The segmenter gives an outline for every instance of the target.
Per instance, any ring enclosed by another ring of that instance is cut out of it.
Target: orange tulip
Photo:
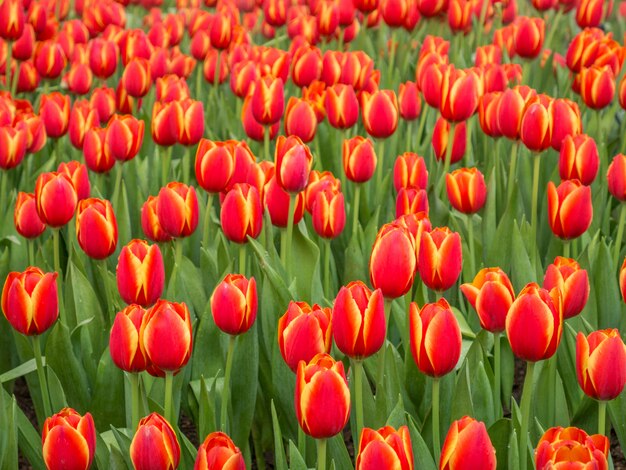
[[[117,313],[112,326],[109,339],[109,351],[114,364],[119,368],[128,372],[140,372],[146,370],[148,361],[142,346],[142,338],[140,338],[140,329],[146,311],[138,305],[133,304],[128,306],[121,311]]]
[[[180,446],[177,439],[175,431],[167,420],[157,413],[155,412],[141,419],[130,446],[130,457],[135,470],[151,470],[156,469],[171,470],[175,470],[178,466],[180,459]]]
[[[251,105],[252,115],[256,121],[265,126],[276,124],[281,118],[284,112],[284,90],[283,79],[276,79],[268,75],[257,80],[252,92]]]
[[[276,178],[279,185],[286,191],[290,193],[297,193],[303,190],[307,186],[312,160],[312,155],[308,146],[306,146],[298,136],[290,136],[286,138],[280,135],[276,144],[275,158]]]
[[[359,104],[353,87],[349,85],[337,84],[326,89],[325,100],[325,105],[326,113],[330,125],[336,128],[345,129],[352,127],[357,121],[359,113]]]
[[[237,243],[243,243],[247,242],[247,236],[254,238],[258,237],[262,229],[263,217],[263,209],[260,198],[259,193],[256,188],[248,184],[245,183],[241,184],[235,184],[231,190],[227,193],[222,205],[220,215],[220,219],[223,232],[228,239]]]
[[[545,23],[543,19],[538,17],[525,17],[523,16],[518,18],[514,35],[515,53],[521,57],[526,58],[534,58],[538,56],[542,49],[545,35]]]
[[[91,198],[81,200],[78,204],[76,214],[76,235],[81,249],[90,257],[96,259],[104,259],[111,255],[116,249],[118,236],[117,223],[110,201],[102,199]]]
[[[194,470],[245,470],[245,460],[240,450],[235,445],[229,436],[220,431],[209,434],[199,448],[194,466]]]
[[[390,426],[386,426],[377,430],[368,428],[364,428],[361,433],[358,456],[356,462],[356,470],[396,469],[399,470],[413,470],[414,466],[410,434],[407,426],[402,426],[395,430]]]
[[[478,212],[484,205],[486,201],[487,191],[487,187],[482,174],[477,168],[462,168],[446,175],[446,183],[448,198],[452,206],[457,210],[466,214],[472,214]]]
[[[46,227],[37,214],[35,197],[33,193],[29,193],[19,192],[17,196],[14,212],[14,224],[17,232],[22,236],[29,239],[36,238],[44,232]]]
[[[369,264],[371,285],[376,289],[380,289],[385,297],[390,298],[400,297],[408,292],[413,284],[416,262],[414,240],[410,233],[403,226],[392,224],[385,224],[380,229],[374,242]]]
[[[297,136],[305,143],[310,142],[315,136],[317,129],[318,120],[313,107],[308,100],[291,97],[288,102],[285,114],[284,128],[286,136]]]
[[[589,185],[594,181],[598,171],[599,163],[599,155],[595,140],[587,135],[580,134],[574,137],[570,135],[566,136],[562,141],[559,156],[559,175],[562,180],[573,179],[579,179],[583,185]]]
[[[557,256],[554,262],[548,266],[546,272],[543,283],[543,287],[551,292],[553,298],[558,294],[552,292],[555,288],[562,299],[563,315],[564,319],[572,318],[582,312],[587,302],[589,296],[590,290],[588,275],[586,270],[581,268],[579,264],[573,259]]]
[[[251,328],[256,318],[258,305],[256,283],[254,276],[249,279],[240,274],[228,274],[215,289],[210,299],[212,315],[216,325],[219,329],[230,335],[238,335],[246,332]]]
[[[54,172],[40,174],[36,181],[35,190],[35,195],[38,214],[43,223],[54,228],[61,227],[70,221],[74,215],[78,200],[76,190],[73,183],[69,177],[65,174]]]
[[[377,163],[377,159],[372,141],[362,136],[356,136],[352,138],[344,140],[342,148],[342,158],[344,171],[348,179],[356,183],[362,183],[368,181],[373,176]]]
[[[391,90],[381,90],[373,93],[363,92],[361,96],[361,105],[363,124],[368,134],[375,138],[386,138],[392,135],[395,131],[397,127],[399,114],[397,99],[395,92]]]
[[[447,290],[455,284],[461,272],[462,266],[462,255],[461,240],[459,234],[451,231],[446,227],[438,227],[430,232],[422,232],[417,264],[420,276],[425,285],[430,288],[439,291]]]
[[[547,430],[540,439],[535,450],[535,463],[537,470],[548,470],[554,468],[595,468],[599,470],[608,470],[609,441],[607,437],[599,434],[589,436],[584,430],[573,427],[564,428],[560,427],[554,427]]]
[[[592,109],[601,109],[609,105],[613,100],[615,94],[616,84],[614,74],[609,66],[598,67],[597,65],[589,68],[583,68],[580,73],[580,94],[585,104]]]
[[[50,137],[57,138],[65,135],[69,127],[70,111],[70,97],[57,92],[53,92],[46,95],[42,95],[40,105],[40,109],[39,113],[45,126],[46,134]]]
[[[450,143],[450,123],[440,116],[437,121],[434,128],[431,142],[435,156],[438,161],[444,161],[446,156],[447,148]],[[455,163],[462,159],[466,150],[467,136],[466,138],[467,129],[464,121],[454,127],[454,133],[452,137],[452,148],[450,162]]]
[[[138,304],[144,307],[154,304],[163,292],[165,275],[163,258],[158,245],[149,245],[145,240],[133,239],[121,249],[116,270],[117,286],[122,300],[128,304]]]
[[[439,470],[460,470],[466,468],[469,462],[474,466],[483,470],[495,470],[497,465],[496,453],[484,423],[468,416],[466,416],[458,420],[454,421],[450,427],[442,448],[439,466]]]
[[[591,193],[591,187],[582,185],[578,180],[565,180],[557,188],[552,181],[548,183],[547,195],[548,201],[548,219],[550,227],[555,235],[566,240],[579,237],[587,230],[591,223],[593,215],[593,211]]]
[[[626,348],[617,329],[607,329],[593,332],[587,337],[582,333],[578,333],[576,340],[576,368],[578,383],[586,395],[597,400],[606,401],[612,400],[620,395],[626,384]]]
[[[82,416],[71,408],[63,408],[62,410],[45,420],[42,430],[43,458],[47,468],[51,470],[72,469],[88,469],[93,461],[96,449],[96,431],[94,421],[89,412]]]
[[[188,237],[194,232],[198,225],[199,211],[197,196],[194,188],[179,182],[170,182],[159,191],[156,204],[156,211],[160,224],[168,235],[175,238]]]

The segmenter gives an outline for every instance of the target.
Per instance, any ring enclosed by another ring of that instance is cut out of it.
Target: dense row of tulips
[[[619,448],[610,446],[610,431],[626,446],[626,347],[623,342],[626,259],[619,270],[626,213],[626,75],[622,71],[626,48],[617,38],[626,30],[626,8],[598,0],[534,0],[530,2],[478,0],[179,0],[165,7],[161,1],[0,0],[0,209],[0,275],[6,276],[1,298],[0,363],[0,468],[17,468],[19,453],[36,469],[134,468],[139,469],[263,469],[269,459],[278,470],[310,468],[403,469],[497,469],[618,468]],[[29,422],[12,395],[15,379],[26,379],[39,428]],[[514,362],[527,364],[520,399],[513,399]],[[195,428],[196,446],[182,426],[185,419]]]

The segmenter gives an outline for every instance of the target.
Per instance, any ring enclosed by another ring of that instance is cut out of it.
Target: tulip
[[[425,189],[412,189],[401,188],[397,195],[396,202],[396,219],[404,215],[411,214],[423,213],[427,215],[429,211],[428,196]]]
[[[26,153],[35,153],[43,148],[47,141],[47,137],[42,119],[37,115],[31,112],[21,113],[16,115],[14,125],[15,129],[23,128],[26,132]]]
[[[402,188],[409,189],[427,189],[428,185],[428,173],[424,159],[415,153],[411,152],[406,152],[396,158],[394,166],[394,186],[397,192]]]
[[[496,453],[484,423],[476,420],[468,416],[462,418],[453,422],[449,430],[443,445],[439,467],[440,470],[459,470],[465,468],[471,461],[471,465],[486,470],[495,470],[497,465]]]
[[[589,435],[581,429],[573,427],[564,428],[560,427],[552,427],[545,432],[539,441],[535,450],[535,465],[537,470],[546,470],[554,468],[587,468],[608,469],[608,460],[610,443],[607,437],[601,434]]]
[[[580,110],[577,104],[569,99],[558,98],[551,101],[549,105],[549,111],[551,119],[552,132],[551,144],[552,148],[559,151],[564,140],[568,136],[574,137],[582,132],[582,127]]]
[[[427,18],[438,16],[441,12],[445,10],[446,4],[444,0],[417,0],[417,7],[421,15]]]
[[[194,467],[194,470],[245,470],[245,460],[240,450],[235,445],[229,436],[220,431],[209,434],[199,448]]]
[[[252,92],[251,105],[252,114],[256,121],[265,126],[276,124],[282,117],[284,110],[284,87],[282,79],[275,79],[269,76],[258,79]]]
[[[369,135],[375,138],[386,138],[392,135],[395,131],[397,127],[399,114],[397,100],[395,92],[391,90],[381,90],[371,94],[366,92],[361,95],[361,106],[363,123],[366,130]]]
[[[93,127],[86,132],[83,144],[83,153],[86,165],[92,171],[99,173],[107,173],[112,169],[115,164],[115,160],[111,154],[105,151],[105,147],[106,129],[103,128]]]
[[[603,18],[604,2],[596,0],[582,0],[577,3],[576,16],[575,14],[576,21],[580,28],[595,28],[599,26]]]
[[[109,339],[109,351],[114,364],[119,368],[128,372],[140,372],[146,370],[148,364],[148,360],[142,345],[142,339],[140,336],[140,332],[142,321],[146,312],[143,308],[138,305],[134,304],[126,307],[121,311],[117,313],[112,326]]]
[[[182,118],[177,140],[180,144],[187,146],[196,145],[200,140],[204,132],[204,108],[202,102],[194,100],[188,98],[184,100],[177,102],[182,109],[181,114]]]
[[[557,256],[554,262],[548,266],[543,283],[543,288],[551,292],[553,299],[557,294],[552,294],[552,290],[557,290],[562,301],[563,315],[564,320],[575,316],[581,313],[587,302],[590,290],[588,275],[586,270],[581,268],[579,264],[573,259]]]
[[[212,193],[222,192],[226,189],[235,171],[235,141],[217,142],[202,138],[197,150],[195,168],[196,178],[200,186],[206,191]]]
[[[416,264],[414,241],[409,232],[400,225],[386,224],[379,231],[373,245],[369,264],[371,285],[376,289],[380,289],[384,296],[391,299],[403,296],[409,291],[413,283]]]
[[[446,227],[437,228],[431,231],[422,233],[421,238],[417,264],[420,276],[426,286],[437,291],[445,291],[455,284],[461,272],[462,266],[462,255],[461,240],[459,234],[451,231]]]
[[[273,169],[270,169],[269,179],[264,185],[262,190],[264,205],[268,210],[272,224],[278,227],[285,228],[289,225],[290,210],[294,212],[293,217],[292,225],[297,225],[304,216],[305,204],[304,193],[299,193],[295,196],[294,207],[290,207],[291,199],[289,193],[282,189],[277,182]]]
[[[259,194],[256,188],[246,183],[241,184],[235,184],[233,188],[227,193],[221,207],[220,219],[223,232],[228,239],[237,243],[245,243],[248,235],[255,239],[260,233],[262,228],[263,210]]]
[[[509,139],[516,140],[520,139],[522,121],[527,107],[534,101],[537,94],[536,91],[526,86],[518,86],[511,89],[508,89],[503,92],[499,101],[497,111],[497,126],[501,134]]]
[[[459,122],[464,121],[471,117],[477,109],[478,103],[478,80],[475,74],[455,69],[454,66],[447,66],[443,75],[440,99],[438,106],[441,112],[443,118],[451,122]]]
[[[327,88],[325,96],[325,108],[329,123],[332,127],[340,129],[347,129],[352,127],[357,121],[359,113],[359,104],[354,89],[351,85],[337,84]]]
[[[133,57],[125,66],[120,83],[120,84],[130,97],[141,98],[146,96],[152,85],[152,79],[150,73],[150,66],[148,61],[146,58],[138,57]]]
[[[144,131],[145,125],[144,121],[127,114],[128,115],[115,115],[108,123],[104,142],[105,152],[111,155],[116,160],[124,162],[133,159],[138,153],[143,143]]]
[[[620,291],[622,295],[624,302],[626,302],[626,258],[620,269],[619,277],[619,281]]]
[[[611,195],[621,202],[626,202],[626,156],[619,154],[614,157],[608,168],[607,174],[608,188]]]
[[[370,139],[365,138],[361,136],[357,136],[343,141],[342,152],[342,158],[344,171],[348,179],[356,183],[362,183],[368,181],[373,175],[377,164],[377,160],[373,145]]]
[[[447,157],[448,147],[450,140],[450,132],[453,131],[453,141],[450,156],[450,164],[455,163],[461,160],[465,153],[467,140],[466,135],[466,123],[463,122],[454,126],[452,130],[450,123],[443,118],[439,118],[436,123],[433,132],[432,145],[437,161],[445,161]]]
[[[110,201],[96,198],[82,199],[78,204],[76,216],[76,234],[80,247],[89,257],[100,260],[108,257],[115,251],[117,244],[118,232],[116,218],[111,205]]]
[[[615,93],[616,84],[614,75],[610,67],[606,66],[600,67],[595,66],[588,68],[583,68],[580,73],[580,94],[585,104],[589,107],[596,110],[601,109],[609,105],[613,100]]]
[[[538,101],[529,105],[524,112],[520,126],[520,137],[525,146],[530,150],[534,152],[542,152],[551,146],[552,130],[552,121],[546,104]]]
[[[96,431],[94,422],[90,412],[82,416],[71,408],[64,408],[59,412],[45,419],[42,430],[43,458],[48,470],[86,470],[90,468],[96,449]]]
[[[118,63],[118,51],[116,43],[102,38],[95,38],[90,42],[89,51],[89,65],[95,76],[102,79],[106,79],[115,73]]]
[[[163,146],[171,146],[178,142],[179,138],[183,133],[184,119],[183,108],[176,102],[163,103],[158,101],[154,103],[152,114],[151,132],[152,137],[156,144]]]
[[[25,22],[24,6],[21,0],[5,0],[0,6],[0,37],[10,43],[20,38],[24,30]]]
[[[215,289],[211,298],[211,309],[214,321],[218,328],[224,332],[231,335],[237,335],[242,334],[249,330],[255,321],[258,307],[256,283],[254,277],[247,279],[242,275],[238,274],[229,274],[224,279]]]
[[[576,238],[583,234],[591,224],[593,213],[591,193],[591,187],[582,185],[578,180],[565,180],[557,188],[552,181],[548,183],[547,198],[548,196],[548,219],[551,229],[555,235],[565,240]]]
[[[377,431],[369,428],[364,428],[361,434],[358,456],[356,462],[356,470],[372,470],[384,468],[386,469],[413,470],[414,466],[410,434],[407,426],[400,426],[397,431],[390,426],[385,426]]]
[[[70,178],[65,174],[54,172],[41,173],[36,180],[35,193],[37,212],[42,222],[51,227],[58,228],[68,223],[74,215],[78,200],[76,190]]]
[[[90,193],[90,185],[87,166],[77,161],[70,161],[68,162],[61,162],[58,167],[58,173],[67,175],[70,179],[77,193],[78,201],[89,197]]]
[[[168,235],[175,238],[188,237],[194,232],[198,224],[199,212],[198,202],[195,190],[192,185],[191,187],[179,182],[170,182],[160,190],[156,203],[156,211],[160,224]]]
[[[172,236],[167,233],[162,226],[157,214],[157,197],[153,196],[149,196],[145,203],[142,205],[141,212],[141,221],[142,229],[146,237],[155,242],[166,242],[172,240]]]
[[[305,45],[298,48],[294,54],[292,61],[292,69],[291,74],[292,80],[296,86],[302,88],[310,85],[321,77],[322,67],[322,56],[319,49],[308,45]]]
[[[7,170],[17,167],[22,161],[26,153],[27,147],[27,141],[28,135],[26,129],[23,127],[14,127],[4,126],[0,128],[0,170],[3,173]]]
[[[313,228],[320,237],[330,239],[338,237],[342,232],[345,225],[346,214],[343,194],[338,191],[334,191],[330,189],[326,189],[317,193],[312,209],[312,214]]]
[[[62,81],[67,87],[70,92],[79,95],[84,95],[89,93],[93,80],[93,75],[88,65],[83,63],[75,63],[72,64],[68,73],[64,76]]]
[[[116,107],[116,99],[114,90],[105,86],[93,89],[89,102],[91,108],[98,110],[99,122],[108,122],[115,111]]]
[[[60,137],[66,134],[69,126],[70,110],[70,97],[57,92],[41,95],[40,111],[39,113],[45,126],[46,133],[49,137],[56,138]]]
[[[559,157],[559,175],[562,180],[573,179],[578,179],[584,185],[589,186],[594,181],[598,171],[599,163],[599,155],[595,140],[587,135],[581,134],[574,137],[570,135],[566,136],[562,142]]]
[[[295,393],[295,403],[296,415],[300,426],[306,434],[317,439],[326,439],[339,433],[345,426],[348,420],[350,411],[350,394],[342,362],[336,362],[327,354],[317,354],[308,364],[300,360],[297,371]]]
[[[175,470],[178,466],[180,459],[180,447],[174,430],[168,421],[163,417],[154,411],[149,416],[142,418],[130,445],[130,457],[135,470]]]
[[[269,126],[265,126],[257,121],[252,112],[252,95],[250,92],[246,98],[245,98],[241,113],[242,125],[247,136],[252,139],[258,141],[264,141],[266,136],[269,140],[273,140],[278,132],[279,128],[279,122]],[[266,151],[266,156],[268,156],[269,150]]]
[[[34,59],[35,67],[40,77],[50,79],[55,79],[60,76],[66,64],[66,58],[60,44],[53,40],[45,40],[45,41],[38,43],[35,50]]]
[[[517,24],[514,35],[515,53],[521,57],[527,59],[531,59],[537,57],[542,50],[545,34],[545,23],[543,19],[538,17],[520,17]]]
[[[149,306],[156,302],[163,292],[165,274],[162,254],[158,245],[150,245],[145,241],[136,239],[131,241],[121,249],[116,270],[117,285],[121,298],[128,304],[138,304],[143,307]]]
[[[312,105],[307,100],[291,97],[288,102],[285,114],[284,128],[286,136],[297,136],[305,143],[310,142],[315,136],[317,129],[317,118]]]
[[[33,239],[36,238],[44,232],[46,227],[37,214],[35,197],[33,193],[29,193],[19,192],[17,196],[14,212],[14,224],[17,232],[22,236],[29,239]]]
[[[91,106],[87,100],[80,100],[75,103],[70,114],[69,127],[68,132],[70,141],[75,148],[82,149],[84,138],[86,131],[94,127],[99,127],[100,123],[99,116],[97,110],[91,107]]]
[[[446,175],[446,182],[448,198],[452,206],[457,210],[465,214],[472,214],[478,212],[484,205],[486,201],[487,191],[487,187],[482,174],[477,168],[462,168]]]
[[[287,311],[278,321],[278,342],[281,355],[288,366],[295,374],[300,361],[307,363],[319,353],[329,353],[331,345],[331,308],[323,308],[316,304],[311,307],[307,303],[290,301]]]

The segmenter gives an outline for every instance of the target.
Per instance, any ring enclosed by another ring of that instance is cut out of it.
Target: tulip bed
[[[3,281],[0,327],[0,470],[9,469],[352,469],[624,469],[626,437],[626,318],[625,314],[626,130],[626,4],[592,0],[176,0],[0,0],[0,277]]]

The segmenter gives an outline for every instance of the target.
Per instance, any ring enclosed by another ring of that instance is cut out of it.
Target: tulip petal
[[[89,467],[90,461],[89,447],[84,437],[75,429],[68,425],[57,425],[49,431],[43,444],[43,455],[45,463],[49,470],[85,470]]]

